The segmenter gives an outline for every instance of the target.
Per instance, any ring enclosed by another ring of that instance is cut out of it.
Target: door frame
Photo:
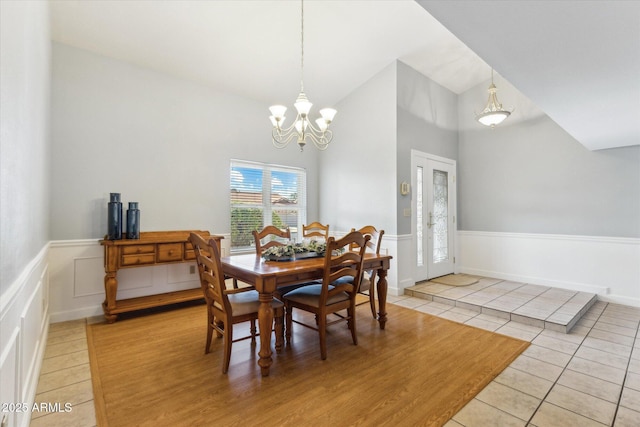
[[[454,261],[453,267],[454,273],[458,273],[458,266],[456,261],[456,257],[458,245],[457,238],[457,164],[456,160],[451,159],[412,149],[411,152],[411,183],[412,189],[416,189],[416,169],[419,159],[425,162],[431,160],[447,164],[453,167],[453,185],[449,192],[450,198],[450,205],[453,216],[452,227],[452,235],[453,246],[451,250]],[[411,211],[413,214],[411,217],[411,238],[412,242],[411,253],[412,260],[411,264],[413,269],[412,274],[414,283],[426,279],[422,278],[418,281],[417,250],[417,227],[416,223],[417,211],[417,200],[415,196],[415,191],[411,191]],[[426,277],[429,277],[429,272],[425,264]]]

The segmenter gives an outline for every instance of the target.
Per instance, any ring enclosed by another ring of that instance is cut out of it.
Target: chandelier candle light
[[[489,126],[492,128],[504,121],[510,115],[513,110],[509,111],[502,108],[502,104],[498,101],[496,93],[497,91],[496,87],[493,81],[493,69],[492,67],[491,76],[491,84],[488,89],[489,95],[488,101],[486,106],[480,114],[476,114],[476,120],[485,126]]]
[[[315,146],[320,150],[325,150],[333,137],[332,131],[328,129],[337,111],[331,108],[324,108],[319,111],[321,118],[316,119],[316,123],[317,127],[310,121],[308,117],[312,104],[307,98],[304,92],[303,76],[304,64],[304,2],[301,0],[301,90],[294,105],[297,111],[297,115],[295,121],[289,127],[285,127],[284,122],[286,118],[285,115],[287,108],[282,105],[275,105],[270,107],[271,116],[269,117],[273,125],[272,134],[272,140],[275,147],[279,148],[283,148],[287,146],[289,142],[297,136],[297,142],[302,152],[308,140],[312,141]]]

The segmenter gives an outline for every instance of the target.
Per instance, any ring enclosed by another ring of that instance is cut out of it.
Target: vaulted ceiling
[[[416,0],[431,14],[524,94],[574,138],[591,150],[634,145],[640,145],[640,1],[488,1],[452,0],[442,1]]]
[[[308,97],[318,107],[334,105],[394,60],[399,59],[453,92],[459,94],[489,79],[491,66],[587,148],[594,149],[640,144],[640,2],[584,1],[415,1],[411,0],[343,1],[308,1],[304,5],[304,86]],[[275,103],[291,104],[300,90],[300,2],[279,0],[183,1],[67,1],[51,1],[52,37],[55,41],[265,102],[265,109]]]

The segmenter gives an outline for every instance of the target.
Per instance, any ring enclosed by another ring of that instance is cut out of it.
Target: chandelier
[[[269,108],[271,114],[270,119],[273,125],[272,134],[272,141],[275,147],[280,148],[286,147],[290,141],[297,137],[297,142],[301,151],[309,140],[320,150],[325,150],[333,137],[332,131],[328,129],[337,111],[331,108],[324,108],[319,111],[321,117],[315,120],[316,126],[309,119],[309,114],[312,104],[307,98],[304,92],[303,76],[304,64],[304,5],[303,0],[301,0],[301,90],[294,104],[297,111],[297,115],[294,121],[289,127],[285,127],[285,115],[287,108],[282,105],[274,105]]]
[[[486,107],[484,109],[480,114],[476,114],[476,120],[485,126],[489,126],[492,128],[504,121],[510,115],[513,110],[509,111],[502,108],[502,104],[498,101],[496,93],[497,91],[496,87],[493,81],[493,69],[492,67],[491,76],[491,84],[488,89],[489,95]]]

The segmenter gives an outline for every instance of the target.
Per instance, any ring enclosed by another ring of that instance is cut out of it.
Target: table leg
[[[387,269],[379,269],[378,272],[379,279],[377,283],[377,292],[378,296],[379,308],[378,318],[380,325],[380,329],[385,329],[387,318],[386,308],[387,288],[388,286],[386,278],[387,274]]]
[[[116,298],[118,283],[116,275],[116,272],[108,272],[105,276],[104,282],[105,288],[105,300],[103,303],[103,309],[105,317],[107,323],[114,323],[117,318],[117,314],[111,314],[111,310],[114,310],[116,307]]]
[[[273,322],[273,314],[272,301],[273,297],[271,293],[260,293],[259,298],[261,303],[259,308],[258,315],[260,334],[260,346],[258,363],[261,369],[261,373],[263,377],[269,375],[270,367],[272,363],[271,338],[271,334]]]

